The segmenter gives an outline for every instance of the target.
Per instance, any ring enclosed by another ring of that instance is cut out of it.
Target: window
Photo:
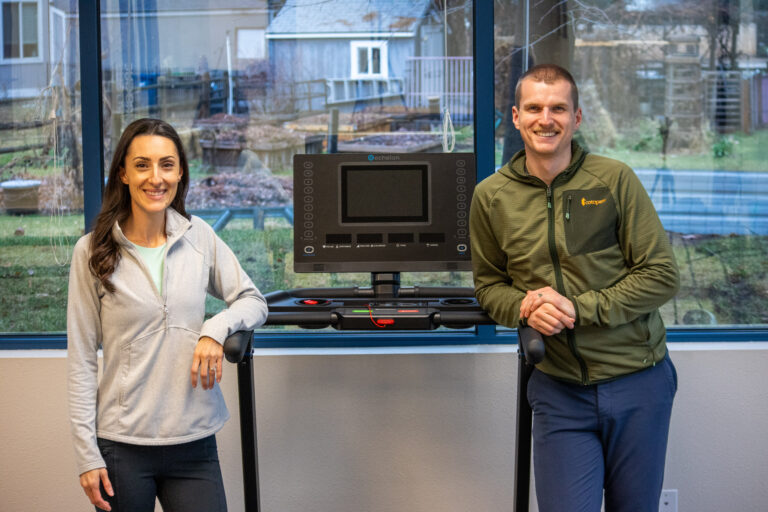
[[[350,43],[351,53],[351,78],[385,78],[388,76],[387,69],[387,43],[382,41],[355,41]]]
[[[38,31],[39,19],[38,2],[16,2],[2,1],[2,26],[3,54],[3,60],[18,59],[40,58],[40,47]]]
[[[550,0],[530,4],[530,27],[524,27],[523,2],[510,1],[496,2],[495,29],[497,136],[496,165],[503,165],[523,144],[510,118],[515,84],[520,74],[532,64],[553,62],[570,69],[579,87],[583,121],[576,138],[592,152],[619,159],[632,167],[648,191],[672,242],[680,270],[681,290],[662,310],[666,326],[765,326],[768,322],[768,222],[768,173],[764,157],[768,136],[768,73],[762,41],[768,29],[765,11],[737,2],[731,4],[649,0],[622,3],[594,0],[573,4]]]
[[[265,29],[246,29],[242,28],[237,30],[237,59],[262,59],[266,57],[265,46]]]
[[[101,36],[112,45],[103,62],[104,97],[111,119],[105,123],[107,161],[124,126],[139,117],[154,116],[169,120],[182,134],[191,164],[191,185],[187,200],[187,210],[215,224],[228,210],[235,215],[227,222],[216,223],[221,237],[232,247],[244,268],[263,292],[304,287],[370,286],[371,273],[306,274],[293,272],[293,154],[368,151],[372,146],[381,152],[441,151],[443,130],[440,115],[430,111],[430,98],[440,97],[451,106],[456,139],[455,151],[473,151],[473,109],[471,84],[472,26],[471,9],[451,9],[446,16],[455,38],[450,59],[443,48],[444,19],[441,8],[426,0],[399,3],[346,0],[293,0],[269,4],[268,9],[243,7],[226,10],[215,0],[195,2],[195,9],[151,12],[125,11],[124,1],[108,0],[102,4]],[[402,273],[402,285],[471,285],[471,272]],[[335,149],[328,143],[329,120],[333,111],[339,112],[339,134]],[[234,35],[231,62],[227,58],[227,33]],[[207,313],[216,312],[222,304],[211,300]],[[423,77],[437,76],[429,66],[434,65],[441,75],[428,83]],[[444,69],[452,72],[456,82],[444,81]],[[134,34],[130,40],[120,34]]]
[[[119,11],[124,2],[109,0],[102,2],[102,35],[111,46],[103,51],[103,97],[107,106],[104,138],[108,160],[121,129],[139,116],[163,116],[183,134],[193,169],[188,209],[213,223],[229,210],[235,215],[220,231],[262,291],[304,287],[369,285],[366,274],[294,274],[292,250],[292,156],[297,153],[329,151],[328,122],[333,108],[339,111],[338,152],[377,145],[384,151],[441,150],[442,126],[437,106],[448,105],[457,135],[456,151],[474,151],[472,1],[448,9],[446,20],[437,2],[421,1],[390,4],[413,11],[394,12],[388,1],[377,4],[347,0],[290,0],[265,7],[221,8],[216,1],[195,3],[195,9],[151,12]],[[519,146],[508,114],[514,85],[526,55],[529,63],[555,61],[570,67],[579,83],[584,120],[579,136],[591,151],[620,159],[638,171],[672,239],[683,279],[681,293],[662,310],[668,326],[768,325],[766,203],[764,149],[768,141],[768,74],[765,66],[768,14],[764,0],[749,8],[731,2],[734,12],[715,27],[706,23],[715,13],[686,1],[588,2],[571,5],[553,0],[540,3],[495,1],[496,165],[502,165]],[[72,245],[84,228],[79,122],[77,16],[66,3],[0,0],[2,52],[0,65],[0,184],[19,180],[33,183],[0,186],[0,332],[63,331],[67,265]],[[450,276],[416,273],[402,276],[403,285],[470,285],[471,276],[458,272]],[[23,59],[40,59],[51,53],[46,72],[32,73]],[[17,198],[37,198],[37,212],[19,215]],[[227,63],[226,34],[235,34],[233,60]],[[387,74],[375,81],[353,78]],[[264,31],[263,59],[257,43]],[[680,92],[692,98],[676,104]],[[682,91],[667,88],[680,81]],[[325,9],[332,2],[344,8]]]
[[[68,268],[74,244],[84,230],[82,155],[82,133],[80,96],[76,86],[80,77],[79,59],[77,53],[78,13],[52,9],[49,16],[39,11],[37,2],[4,2],[0,4],[2,15],[3,58],[0,66],[0,333],[32,333],[63,332],[66,327]],[[29,64],[24,58],[42,57],[44,43],[52,49],[49,62]]]

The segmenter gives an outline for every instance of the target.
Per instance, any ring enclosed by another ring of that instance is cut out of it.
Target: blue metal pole
[[[485,0],[474,0],[473,5],[473,15],[474,67],[473,74],[474,78],[475,124],[475,148],[477,167],[477,178],[478,182],[493,173],[495,168],[494,91],[494,73],[493,2]]]
[[[90,231],[101,207],[104,181],[104,170],[103,165],[104,153],[103,130],[102,86],[100,7],[100,2],[91,0],[79,0],[80,56],[82,127],[82,145],[84,212],[86,231]]]

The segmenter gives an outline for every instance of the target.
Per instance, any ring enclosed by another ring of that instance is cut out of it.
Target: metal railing
[[[470,121],[474,112],[473,100],[474,94],[473,63],[472,57],[410,57],[406,59],[407,69],[406,89],[405,93],[406,103],[409,108],[430,108],[430,101],[437,99],[441,110],[445,108],[449,110],[454,121],[465,119]]]
[[[359,101],[402,96],[404,91],[404,82],[402,78],[331,78],[325,80],[327,93],[327,105],[334,105]]]

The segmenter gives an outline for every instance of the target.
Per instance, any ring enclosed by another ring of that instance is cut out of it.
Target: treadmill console
[[[468,223],[470,202],[475,185],[475,159],[472,153],[421,153],[417,154],[352,154],[294,155],[294,203],[295,213],[294,252],[295,272],[378,272],[471,270]]]

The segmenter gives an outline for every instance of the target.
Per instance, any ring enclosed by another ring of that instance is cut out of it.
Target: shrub
[[[734,151],[734,147],[737,142],[733,137],[720,137],[715,142],[712,147],[714,159],[727,157],[732,155]]]

